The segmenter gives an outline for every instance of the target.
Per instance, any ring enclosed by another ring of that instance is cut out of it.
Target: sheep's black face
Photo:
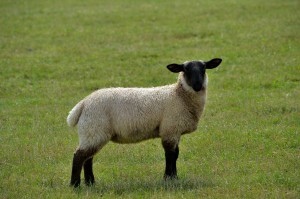
[[[203,88],[203,84],[205,79],[205,64],[199,61],[192,61],[184,64],[184,77],[186,82],[189,86],[193,88],[193,90],[197,92],[201,90]]]
[[[216,58],[206,62],[202,61],[194,61],[186,62],[183,64],[171,64],[166,67],[171,71],[176,73],[180,72],[184,72],[184,78],[186,82],[189,86],[193,88],[193,90],[197,92],[203,89],[204,84],[205,80],[205,73],[206,69],[212,69],[217,67],[222,61],[222,59],[218,58]]]

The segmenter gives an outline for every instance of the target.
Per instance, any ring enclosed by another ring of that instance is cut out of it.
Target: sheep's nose
[[[202,89],[202,85],[200,84],[198,84],[193,87],[194,91],[198,92],[199,91]]]

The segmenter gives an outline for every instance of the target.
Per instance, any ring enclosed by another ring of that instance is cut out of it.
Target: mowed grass
[[[1,0],[0,8],[0,198],[210,198],[300,198],[300,192],[300,45],[299,0],[251,1],[192,1],[98,1],[94,0],[82,1],[41,1],[33,0],[18,2]],[[106,87],[149,87],[175,83],[177,76],[164,68],[167,64],[199,59],[206,60],[220,56],[224,61],[218,69],[207,71],[210,78],[207,106],[196,132],[182,137],[178,162],[179,180],[165,183],[162,179],[164,168],[164,154],[159,138],[133,145],[108,144],[95,156],[94,165],[96,185],[90,188],[82,185],[80,189],[74,190],[68,186],[70,177],[72,156],[78,142],[77,132],[66,125],[68,111],[81,99],[96,89]]]

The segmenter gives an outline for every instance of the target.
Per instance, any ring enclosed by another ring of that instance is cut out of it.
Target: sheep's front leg
[[[93,161],[93,157],[92,157],[88,159],[87,159],[84,164],[84,170],[85,184],[89,186],[93,184],[94,184],[95,180],[94,181],[94,176],[92,167]]]
[[[166,164],[164,177],[165,181],[167,179],[177,179],[177,173],[176,162],[179,155],[179,149],[178,144],[173,144],[167,141],[163,141],[162,143],[165,151],[165,156]]]

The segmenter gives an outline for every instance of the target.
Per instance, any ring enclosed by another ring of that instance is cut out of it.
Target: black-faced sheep
[[[73,160],[72,173],[70,185],[76,187],[80,185],[80,177],[82,166],[84,169],[85,182],[88,186],[94,183],[94,177],[92,169],[92,163],[93,157],[104,145],[110,141],[118,143],[134,143],[153,138],[161,138],[163,147],[165,151],[166,166],[164,176],[165,179],[169,179],[177,178],[176,162],[179,154],[179,150],[178,146],[181,135],[195,131],[199,120],[205,105],[208,80],[206,73],[206,69],[211,69],[217,67],[223,60],[216,58],[209,61],[191,61],[180,64],[171,64],[166,67],[171,71],[179,74],[177,83],[165,86],[149,88],[111,88],[101,89],[92,93],[77,104],[70,112],[67,119],[68,124],[72,127],[78,124],[79,145],[74,155]]]

